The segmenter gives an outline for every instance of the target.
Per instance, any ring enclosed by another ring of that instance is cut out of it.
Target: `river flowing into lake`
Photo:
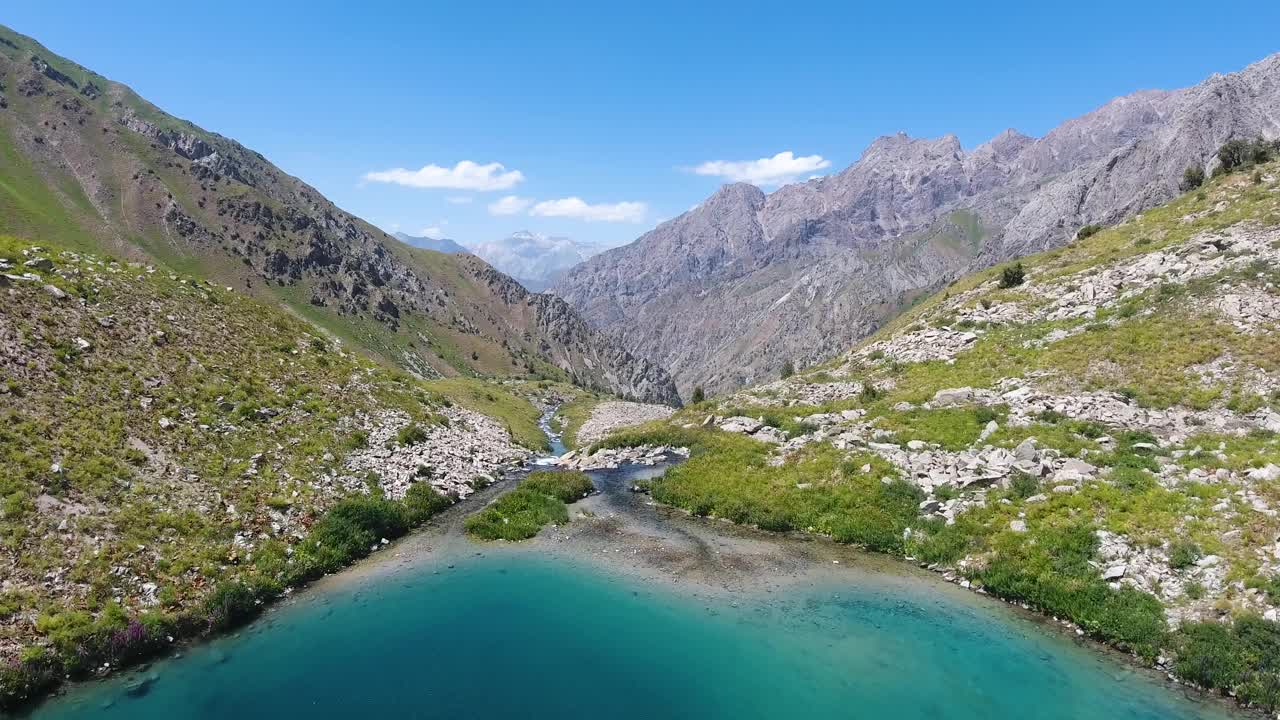
[[[279,720],[283,718],[573,718],[708,718],[1103,719],[1167,720],[1235,717],[1220,704],[1187,698],[1146,671],[1136,670],[1006,606],[956,588],[907,565],[822,542],[778,539],[672,513],[627,490],[637,477],[657,469],[623,468],[592,474],[602,493],[575,506],[576,520],[522,545],[473,544],[459,532],[460,519],[478,503],[379,554],[372,562],[319,584],[235,635],[184,649],[181,656],[108,681],[82,685],[33,711],[39,720],[112,719]]]

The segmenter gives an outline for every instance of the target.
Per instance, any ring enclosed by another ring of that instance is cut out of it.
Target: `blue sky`
[[[617,245],[690,208],[731,177],[756,178],[764,184],[843,169],[877,136],[902,130],[919,137],[954,132],[968,148],[1012,126],[1033,136],[1133,89],[1189,86],[1213,72],[1230,72],[1280,49],[1280,3],[1075,2],[1042,10],[1039,3],[874,3],[489,3],[286,2],[230,0],[157,10],[154,2],[7,3],[0,20],[66,56],[130,86],[168,111],[238,140],[317,187],[339,205],[383,227],[417,234],[428,229],[464,242],[496,239],[520,228]]]

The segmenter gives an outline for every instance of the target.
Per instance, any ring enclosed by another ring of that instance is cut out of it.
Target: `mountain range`
[[[1174,197],[1189,165],[1212,171],[1215,151],[1230,137],[1280,137],[1280,55],[1274,55],[1230,75],[1214,75],[1196,86],[1174,91],[1141,91],[1116,99],[1035,139],[1011,130],[967,151],[954,135],[922,140],[901,133],[876,139],[855,163],[837,174],[783,187],[768,194],[749,184],[729,184],[691,210],[655,228],[628,245],[604,252],[571,270],[551,289],[633,351],[641,349],[671,372],[686,397],[696,385],[717,392],[774,377],[786,361],[805,365],[825,358],[872,332],[921,298],[967,272],[1071,241],[1082,226],[1114,223]]]
[[[467,248],[448,238],[435,238],[427,236],[412,236],[402,232],[396,232],[392,235],[402,242],[411,246],[443,253],[464,253],[468,252]]]
[[[56,55],[33,40],[0,25],[0,232],[138,261],[157,261],[171,268],[205,277],[279,304],[390,363],[425,377],[464,375],[550,377],[650,401],[679,402],[672,381],[662,368],[621,348],[612,338],[590,327],[559,298],[531,293],[473,255],[453,255],[413,248],[339,208],[314,189],[238,143],[167,114],[126,87]]]
[[[548,288],[558,280],[572,267],[600,253],[605,248],[593,244],[578,242],[566,237],[552,236],[521,230],[497,241],[468,243],[466,248],[503,272],[509,274],[531,291],[540,292]]]

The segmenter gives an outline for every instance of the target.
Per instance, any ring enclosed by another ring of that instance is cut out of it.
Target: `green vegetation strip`
[[[1188,622],[1170,631],[1161,602],[1155,596],[1128,586],[1112,587],[1098,571],[1098,529],[1121,533],[1139,542],[1160,544],[1188,514],[1217,500],[1217,487],[1189,483],[1175,491],[1158,486],[1151,471],[1158,469],[1147,433],[1110,430],[1115,447],[1103,453],[1092,440],[1105,431],[1097,424],[1047,416],[1033,428],[1039,439],[1059,441],[1066,448],[1091,450],[1090,460],[1111,469],[1111,482],[1094,481],[1075,493],[1048,493],[1047,499],[1029,504],[1026,499],[1045,490],[1038,479],[1018,474],[1007,491],[992,491],[985,507],[969,509],[948,526],[941,518],[919,516],[918,505],[925,495],[876,454],[839,451],[827,444],[810,444],[779,467],[765,462],[773,447],[740,435],[710,429],[681,427],[696,419],[688,409],[669,419],[622,431],[597,444],[594,448],[669,445],[691,447],[691,457],[649,484],[654,499],[701,516],[722,518],[772,531],[804,531],[940,567],[957,567],[960,575],[988,593],[1073,622],[1093,638],[1152,661],[1161,651],[1172,652],[1178,677],[1205,688],[1233,692],[1241,701],[1272,710],[1280,706],[1280,625],[1250,614],[1237,618],[1233,627],[1211,622]],[[884,414],[895,433],[950,445],[969,441],[989,415],[968,410]],[[1201,556],[1201,546],[1184,538],[1170,550],[1175,562],[1186,566]],[[1006,428],[990,438],[997,445],[1012,446],[1028,435],[1025,428]],[[777,411],[776,423],[785,426],[793,413],[813,412],[813,407]],[[1248,450],[1266,441],[1257,438],[1236,441]],[[1206,550],[1215,549],[1213,536],[1197,534]],[[1011,530],[1013,519],[1025,521],[1025,533]],[[1251,584],[1270,590],[1265,580],[1256,578]],[[872,401],[868,416],[875,417],[878,401]],[[1186,531],[1196,534],[1199,525],[1191,522]]]
[[[132,664],[166,651],[175,639],[209,636],[240,625],[255,617],[267,603],[291,589],[338,570],[370,554],[385,541],[400,537],[454,503],[425,483],[411,486],[403,500],[393,501],[376,495],[351,497],[337,503],[313,525],[299,551],[290,556],[284,544],[274,540],[263,543],[241,580],[219,582],[199,607],[175,612],[157,609],[132,618],[121,605],[111,602],[95,617],[84,611],[47,612],[37,619],[38,630],[49,639],[49,646],[31,646],[17,663],[0,666],[0,709],[15,708],[57,685],[64,678],[86,678],[105,663],[115,667]]]
[[[467,532],[480,539],[518,541],[534,537],[547,524],[566,524],[569,520],[567,505],[587,495],[594,489],[590,478],[584,473],[576,471],[534,471],[514,489],[505,493],[483,510],[467,518],[465,525]]]

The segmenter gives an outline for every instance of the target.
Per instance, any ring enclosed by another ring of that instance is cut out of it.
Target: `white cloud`
[[[647,205],[642,202],[622,202],[610,204],[589,204],[577,196],[539,202],[532,207],[529,214],[533,216],[574,218],[590,222],[594,221],[611,222],[627,222],[638,223],[642,222],[647,211]]]
[[[451,168],[429,164],[417,170],[398,168],[382,171],[369,172],[363,177],[367,181],[392,183],[415,188],[466,190],[477,191],[489,191],[509,189],[525,179],[519,170],[507,170],[503,164],[495,162],[482,165],[465,159]]]
[[[446,235],[439,226],[432,226],[420,230],[418,234],[421,237],[425,237],[433,239],[441,239]]]
[[[529,198],[525,198],[513,195],[507,195],[488,205],[488,212],[492,215],[499,216],[514,215],[522,212],[532,204],[533,200]]]
[[[692,169],[695,174],[722,177],[734,182],[745,182],[760,185],[774,185],[783,184],[793,181],[799,177],[829,167],[832,163],[818,155],[797,157],[790,151],[785,151],[768,158],[746,161],[707,161]]]
[[[451,196],[446,198],[446,201],[451,204],[458,205],[469,204],[473,202],[475,196]]]

